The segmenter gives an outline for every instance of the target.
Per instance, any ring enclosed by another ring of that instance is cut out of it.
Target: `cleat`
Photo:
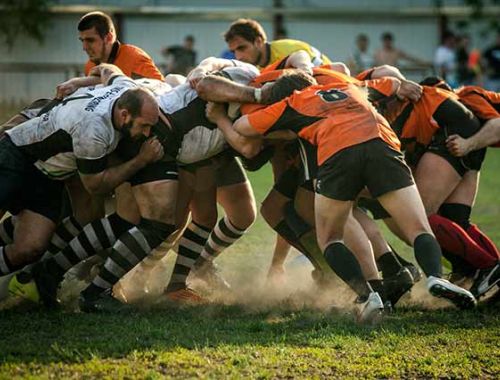
[[[479,298],[500,282],[500,263],[497,263],[494,267],[485,269],[481,269],[479,270],[472,286],[470,290],[475,297]]]
[[[32,280],[25,282],[21,282],[19,278],[19,274],[12,277],[8,285],[8,289],[10,296],[19,298],[30,301],[34,303],[40,303],[40,295],[37,288],[36,283]]]
[[[390,304],[394,307],[401,297],[413,287],[414,281],[413,277],[408,267],[402,267],[396,275],[387,278],[383,280],[384,288],[386,297]]]
[[[195,266],[192,270],[193,275],[197,278],[203,281],[213,289],[224,290],[230,290],[231,288],[230,284],[223,278],[219,270],[215,264],[211,261],[205,261],[200,267]]]
[[[359,296],[356,302],[360,306],[357,314],[357,321],[361,323],[374,324],[380,321],[384,313],[384,304],[380,296],[377,292],[371,292],[367,298],[363,299]]]
[[[413,282],[414,284],[421,280],[422,276],[422,274],[420,270],[416,266],[412,264],[407,264],[409,265],[404,266],[410,273],[413,279]]]
[[[44,306],[48,308],[57,308],[59,305],[59,301],[57,298],[57,293],[60,283],[56,279],[49,275],[46,269],[43,261],[35,265],[32,269],[32,276],[39,294],[39,297]]]
[[[189,288],[182,288],[177,290],[169,292],[165,292],[164,294],[168,300],[176,302],[195,303],[201,303],[205,300],[200,296],[193,290]]]
[[[103,313],[120,312],[132,309],[130,305],[122,303],[117,299],[113,297],[110,289],[100,294],[95,297],[91,297],[85,296],[81,293],[78,299],[79,307],[80,311],[86,313]]]
[[[447,299],[460,309],[473,309],[476,305],[476,300],[472,293],[458,286],[451,283],[447,280],[440,278],[432,276],[427,277],[427,287],[429,291],[433,296]]]

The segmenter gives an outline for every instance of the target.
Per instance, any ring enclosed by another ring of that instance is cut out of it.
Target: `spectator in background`
[[[369,54],[368,50],[369,44],[369,37],[365,34],[359,34],[356,39],[356,45],[353,51],[352,55],[349,60],[348,65],[352,73],[356,74],[374,66],[374,62],[373,57]]]
[[[455,48],[456,44],[456,37],[451,31],[447,31],[443,33],[442,44],[436,49],[434,60],[435,70],[438,76],[442,77],[444,79],[453,87],[457,87],[457,79],[456,75],[457,65],[457,61]]]
[[[486,49],[483,55],[487,65],[487,70],[488,76],[485,85],[486,88],[491,91],[500,92],[500,29],[497,32],[495,44]]]
[[[286,29],[282,27],[276,31],[276,32],[274,40],[279,40],[286,39],[288,38],[288,34]]]
[[[375,52],[374,56],[375,64],[380,65],[388,64],[389,65],[398,67],[400,64],[399,60],[405,60],[418,65],[424,66],[428,66],[430,64],[428,62],[412,56],[394,46],[394,38],[391,32],[386,32],[381,35],[382,47]]]
[[[176,74],[187,75],[190,70],[196,66],[196,58],[197,54],[194,48],[195,39],[191,34],[185,37],[183,46],[175,45],[164,48],[162,52],[167,59],[167,70],[169,74]]]
[[[475,49],[470,52],[470,39],[469,35],[465,34],[457,37],[456,61],[457,65],[457,82],[459,86],[466,85],[472,85],[479,84],[481,80],[480,75],[481,73],[477,57],[479,52]]]

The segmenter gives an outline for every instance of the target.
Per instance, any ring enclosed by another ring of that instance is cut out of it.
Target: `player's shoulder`
[[[124,54],[130,56],[145,57],[150,58],[149,54],[148,54],[141,48],[137,46],[129,44],[120,44],[120,49],[118,54]]]

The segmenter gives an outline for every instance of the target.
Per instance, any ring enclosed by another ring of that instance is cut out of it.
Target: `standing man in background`
[[[187,35],[184,40],[184,44],[182,46],[176,45],[167,47],[161,52],[167,57],[167,72],[170,74],[178,74],[186,76],[196,65],[197,52],[194,49],[195,38],[191,35]]]

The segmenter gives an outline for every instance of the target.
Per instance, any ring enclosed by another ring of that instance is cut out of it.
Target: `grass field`
[[[271,256],[274,236],[260,218],[247,236],[218,259],[224,275],[234,284],[235,294],[227,300],[203,306],[183,306],[161,305],[144,310],[126,311],[119,314],[89,315],[71,312],[19,311],[0,311],[0,379],[25,378],[329,378],[500,378],[500,319],[497,308],[479,308],[473,311],[461,312],[452,308],[426,309],[432,299],[423,295],[421,289],[416,289],[397,312],[389,316],[377,327],[360,326],[354,322],[351,314],[340,308],[328,309],[324,303],[316,302],[321,296],[309,288],[310,280],[300,268],[291,268],[287,284],[276,297],[270,296],[272,289],[262,286]],[[488,154],[473,218],[499,245],[500,241],[500,151],[491,150]],[[266,169],[251,176],[258,200],[262,199],[270,185],[270,169]],[[334,292],[328,296],[335,305],[345,305],[345,298]],[[390,239],[405,256],[410,257],[410,251],[400,243]],[[169,276],[166,272],[159,283],[164,283]],[[171,257],[163,264],[168,266],[173,261]]]

